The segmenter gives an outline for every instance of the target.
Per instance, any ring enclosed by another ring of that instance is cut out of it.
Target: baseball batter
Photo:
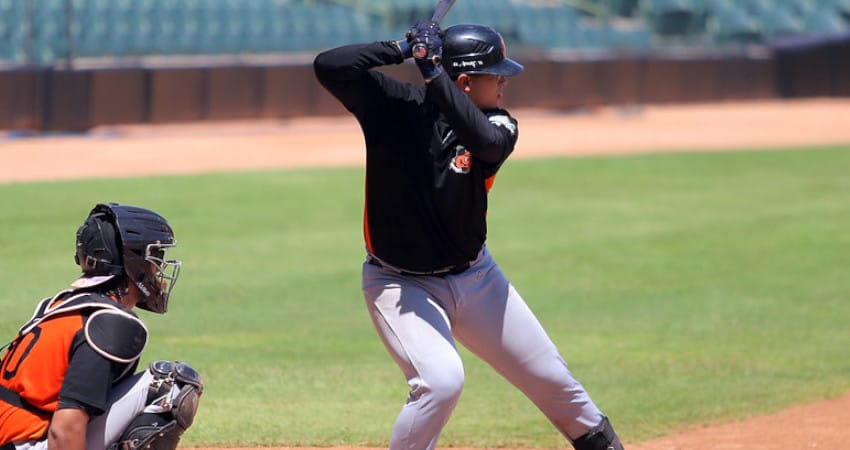
[[[391,432],[390,449],[432,450],[456,405],[464,383],[464,368],[455,343],[460,342],[524,393],[577,450],[618,450],[624,448],[609,422],[569,370],[561,355],[521,296],[510,283],[485,247],[487,197],[498,171],[513,150],[518,138],[518,123],[500,104],[509,77],[521,73],[524,67],[507,57],[502,35],[487,26],[462,24],[441,30],[437,22],[418,22],[403,40],[350,45],[323,52],[313,62],[318,81],[358,119],[366,141],[366,196],[364,231],[367,254],[362,270],[362,289],[374,325],[385,346],[406,377],[411,390]],[[426,48],[428,54],[414,58],[425,85],[403,83],[371,68],[400,63],[412,56],[411,47]]]

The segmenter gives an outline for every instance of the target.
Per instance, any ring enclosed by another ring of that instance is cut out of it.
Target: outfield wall
[[[134,64],[79,64],[73,69],[51,68],[13,68],[0,71],[0,130],[81,131],[100,125],[187,122],[193,121],[337,115],[346,113],[341,106],[322,89],[313,76],[310,54],[287,59],[265,60],[245,60],[139,61]],[[527,66],[525,73],[511,80],[505,106],[565,110],[607,105],[658,104],[811,97],[850,97],[850,39],[837,40],[796,42],[774,48],[750,52],[635,56],[517,55],[513,57]],[[380,69],[401,79],[416,82],[421,79],[413,64],[409,63]]]

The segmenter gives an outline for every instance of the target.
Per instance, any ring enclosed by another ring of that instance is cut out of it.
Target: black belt
[[[456,275],[464,272],[471,266],[470,262],[468,262],[458,265],[432,271],[420,272],[405,270],[384,264],[376,258],[369,256],[367,260],[368,264],[383,268],[401,275],[410,276],[425,276],[444,277],[450,275]]]

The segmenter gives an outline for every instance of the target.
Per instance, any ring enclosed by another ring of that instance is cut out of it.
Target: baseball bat
[[[436,5],[431,20],[433,22],[440,23],[450,9],[457,0],[439,0]],[[424,44],[415,44],[412,49],[412,54],[418,58],[423,58],[427,56],[427,50]],[[434,64],[439,63],[439,59],[435,55],[433,59]]]
[[[443,19],[446,14],[454,4],[456,0],[440,0],[435,7],[434,13],[431,19],[434,22],[440,23]]]

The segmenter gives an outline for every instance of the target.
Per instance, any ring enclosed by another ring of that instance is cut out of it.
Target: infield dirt
[[[44,180],[179,174],[224,171],[272,170],[282,168],[362,165],[364,161],[360,129],[351,117],[333,118],[301,118],[292,120],[105,127],[80,135],[61,135],[21,138],[0,136],[0,184]],[[800,101],[777,101],[597,109],[590,111],[557,112],[531,110],[511,111],[520,121],[521,136],[513,158],[689,151],[727,151],[802,146],[850,144],[850,99],[816,99]],[[850,393],[814,404],[796,406],[774,414],[721,425],[697,426],[641,444],[626,443],[629,450],[796,450],[812,448],[850,449]],[[374,450],[338,446],[333,450]],[[273,448],[267,450],[307,450],[291,448]]]

